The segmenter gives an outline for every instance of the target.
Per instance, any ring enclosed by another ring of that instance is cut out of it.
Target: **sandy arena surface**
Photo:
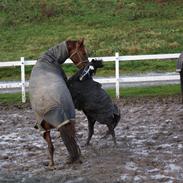
[[[33,128],[35,121],[34,115],[29,106],[8,106],[0,105],[0,183],[11,183],[15,182],[30,183],[36,183],[40,182],[49,183],[55,182],[60,183],[64,182],[69,183],[132,183],[154,183],[160,182],[162,183],[183,183],[183,106],[180,102],[180,96],[166,97],[162,98],[158,97],[144,98],[122,99],[115,101],[121,109],[121,119],[116,129],[117,147],[114,147],[111,136],[107,139],[102,139],[107,128],[103,125],[95,124],[95,133],[92,138],[90,146],[85,146],[87,135],[87,121],[82,112],[77,112],[77,121],[76,125],[78,141],[81,147],[83,164],[66,165],[67,152],[63,143],[54,129],[52,132],[52,137],[55,148],[55,169],[51,170],[46,166],[48,159],[47,145],[38,132]]]

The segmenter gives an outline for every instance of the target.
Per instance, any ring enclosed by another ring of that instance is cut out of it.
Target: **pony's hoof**
[[[49,168],[47,169],[51,170],[55,170],[56,169],[54,165],[52,165],[47,167]]]
[[[43,162],[43,165],[49,169],[50,170],[54,170],[55,168],[54,163],[50,162]]]
[[[48,167],[54,167],[54,163],[53,162],[49,162]]]
[[[68,158],[66,162],[66,164],[82,164],[82,160],[81,162],[80,158],[76,159],[70,158]]]

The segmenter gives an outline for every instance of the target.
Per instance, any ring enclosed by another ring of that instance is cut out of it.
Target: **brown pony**
[[[54,147],[51,139],[50,132],[51,128],[57,128],[60,132],[60,134],[69,154],[69,163],[80,160],[80,149],[75,139],[75,110],[70,93],[66,85],[64,78],[65,75],[60,67],[60,65],[64,63],[67,58],[70,58],[73,62],[78,68],[82,68],[89,62],[83,39],[77,41],[67,40],[51,48],[42,55],[38,60],[31,73],[29,89],[32,108],[34,110],[37,122],[36,126],[42,134],[48,145],[49,157],[49,166],[54,166],[54,160],[53,156],[54,152]],[[56,101],[56,103],[53,102]]]

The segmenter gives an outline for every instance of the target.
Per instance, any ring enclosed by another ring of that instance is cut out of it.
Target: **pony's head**
[[[84,39],[82,39],[80,40],[75,41],[71,40],[67,40],[66,42],[69,54],[69,57],[78,68],[80,69],[84,67],[89,63],[88,56],[86,49],[84,45]]]

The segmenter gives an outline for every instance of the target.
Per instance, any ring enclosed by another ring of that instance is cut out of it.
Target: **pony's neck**
[[[41,58],[42,59],[46,60],[51,63],[59,64],[59,65],[64,63],[65,61],[69,56],[69,55],[68,51],[67,46],[65,41],[51,48],[46,52],[45,52]]]

